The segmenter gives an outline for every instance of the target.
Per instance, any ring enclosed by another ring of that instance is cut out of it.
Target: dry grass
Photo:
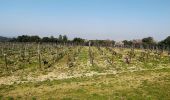
[[[112,57],[111,52],[104,48],[100,48],[107,54],[102,55],[96,47],[92,47],[93,52],[95,57],[94,60],[95,65],[90,67],[88,51],[88,47],[83,47],[76,57],[75,64],[72,68],[69,68],[66,63],[68,59],[66,55],[57,62],[51,67],[47,69],[43,69],[41,70],[37,68],[32,67],[21,70],[18,70],[7,76],[0,77],[0,96],[4,99],[13,99],[11,98],[20,99],[69,99],[67,100],[74,99],[104,100],[111,99],[116,99],[120,100],[121,99],[125,100],[128,99],[132,100],[133,99],[140,99],[137,97],[141,97],[141,99],[159,99],[161,98],[166,99],[170,98],[170,64],[167,59],[167,55],[165,52],[163,58],[159,58],[159,62],[153,60],[150,57],[148,62],[141,62],[137,60],[140,55],[141,50],[135,50],[136,56],[130,64],[126,64],[123,57],[121,58],[114,56],[114,64],[110,65],[107,60],[107,57]],[[113,49],[117,52],[125,56],[130,49],[125,49],[121,52],[118,47]],[[74,52],[77,48],[72,48]]]

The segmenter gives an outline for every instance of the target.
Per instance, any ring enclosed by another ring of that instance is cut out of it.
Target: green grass
[[[137,100],[135,99],[142,100],[160,100],[158,99],[164,100],[168,100],[170,97],[170,69],[163,69],[159,70],[150,71],[152,70],[145,71],[135,72],[128,72],[115,75],[110,74],[110,75],[99,76],[89,77],[74,78],[61,80],[57,80],[51,81],[49,80],[41,82],[31,83],[33,82],[19,84],[7,85],[1,85],[0,88],[0,97],[4,99],[14,99],[18,98],[22,99],[27,98],[31,100],[32,99],[52,99],[73,100],[78,99],[99,100],[106,100],[111,99],[118,100],[122,99],[129,100]]]
[[[94,65],[92,66],[89,65],[89,60],[88,47],[82,47],[79,53],[75,56],[76,60],[74,62],[75,66],[69,69],[66,63],[68,58],[65,54],[60,60],[59,60],[49,68],[45,69],[45,68],[40,69],[38,65],[38,61],[37,60],[36,55],[32,55],[30,65],[28,62],[24,64],[16,59],[12,59],[16,57],[12,54],[11,59],[16,62],[14,66],[9,66],[9,71],[5,70],[2,59],[2,57],[0,61],[0,68],[1,72],[0,73],[0,78],[2,82],[2,79],[7,77],[18,76],[20,81],[29,81],[25,83],[18,83],[20,84],[15,83],[10,85],[0,85],[0,100],[6,99],[9,100],[17,99],[24,100],[22,99],[34,100],[38,99],[61,100],[109,100],[158,100],[160,99],[167,100],[170,98],[170,61],[170,57],[166,55],[161,58],[157,58],[153,59],[153,56],[149,57],[148,59],[144,58],[145,60],[139,60],[141,54],[141,50],[135,50],[136,56],[132,58],[132,60],[129,65],[124,61],[124,57],[118,55],[126,56],[130,49],[124,49],[121,52],[119,48],[112,49],[119,54],[112,57],[112,52],[102,46],[101,49],[105,53],[104,55],[95,47],[91,47],[94,54]],[[42,75],[47,75],[51,72],[56,73],[56,75],[60,75],[62,73],[70,75],[74,75],[75,73],[82,74],[82,75],[81,77],[75,78],[55,80],[46,79],[45,81],[38,81],[30,82],[27,78],[28,75],[35,78]],[[83,75],[88,72],[89,73],[93,72],[102,73],[106,73],[109,71],[114,71],[120,74],[95,75],[87,77]],[[47,48],[46,48],[44,52],[42,50],[43,57],[48,60],[53,57]],[[73,55],[78,47],[70,47],[71,55]],[[112,65],[106,60],[114,58],[113,64]],[[58,50],[62,53],[63,48],[57,49],[52,48],[51,47],[52,51]],[[145,69],[141,70],[130,72],[137,69]],[[32,48],[34,49],[29,49],[32,51],[36,50],[36,48]],[[64,47],[66,51],[69,48]],[[9,72],[14,69],[14,72]],[[155,69],[157,68],[163,68],[161,69]]]

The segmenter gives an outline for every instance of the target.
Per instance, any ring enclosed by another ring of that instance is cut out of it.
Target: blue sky
[[[161,40],[170,35],[170,0],[0,0],[0,35],[5,36],[15,36],[24,34],[46,36],[57,36],[60,34],[66,34],[70,38],[76,37],[80,37],[90,39],[111,39],[118,40],[140,38],[151,36],[158,40]]]

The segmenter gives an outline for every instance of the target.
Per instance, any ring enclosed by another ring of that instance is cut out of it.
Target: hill
[[[10,40],[12,38],[8,38],[6,37],[0,36],[0,42],[5,42]]]

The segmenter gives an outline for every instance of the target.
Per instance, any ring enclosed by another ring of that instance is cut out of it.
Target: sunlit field
[[[170,100],[170,0],[0,0],[0,100]]]
[[[135,100],[152,99],[150,100],[164,99],[166,100],[170,98],[170,56],[166,50],[150,49],[143,49],[115,47],[90,46],[64,45],[49,43],[40,44],[34,43],[0,43],[2,48],[0,54],[0,99],[34,99],[47,99],[51,100],[55,99],[72,100],[78,99],[99,100]]]

